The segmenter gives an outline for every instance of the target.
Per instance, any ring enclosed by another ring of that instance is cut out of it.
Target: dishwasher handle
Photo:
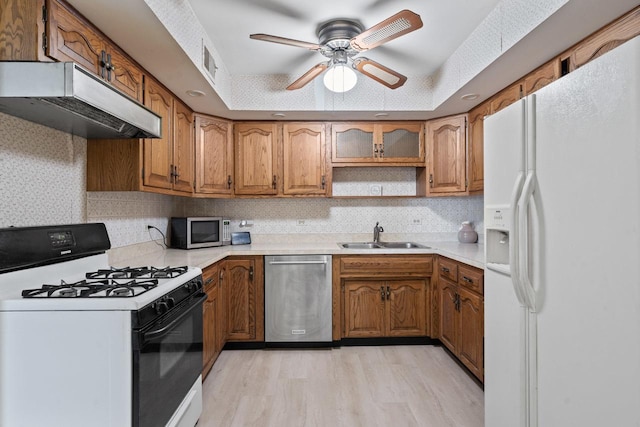
[[[272,265],[294,265],[315,264],[322,264],[326,265],[327,264],[327,260],[317,260],[319,261],[311,260],[301,260],[299,261],[270,261],[269,264]]]

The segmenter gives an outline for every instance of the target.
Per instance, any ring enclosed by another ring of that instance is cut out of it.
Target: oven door
[[[134,331],[133,358],[133,427],[152,427],[165,426],[186,396],[201,372],[202,367],[203,329],[202,305],[207,296],[199,293],[183,305],[176,307],[158,321],[138,331]]]

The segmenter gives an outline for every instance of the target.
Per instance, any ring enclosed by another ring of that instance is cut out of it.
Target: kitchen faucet
[[[374,243],[378,243],[380,240],[380,233],[384,231],[383,227],[379,226],[379,222],[376,222],[376,224],[374,228],[373,237],[373,241]]]

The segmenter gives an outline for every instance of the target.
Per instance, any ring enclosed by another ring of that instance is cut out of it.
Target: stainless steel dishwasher
[[[265,256],[265,341],[275,343],[287,343],[308,342],[326,343],[332,341],[332,302],[331,269],[332,257],[328,255],[280,255],[276,256]]]

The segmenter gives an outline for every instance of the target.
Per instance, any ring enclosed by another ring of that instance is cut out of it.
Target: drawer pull
[[[474,283],[473,279],[470,278],[466,276],[463,276],[462,278],[465,282],[470,283]]]
[[[446,267],[441,267],[441,270],[446,273],[449,273],[450,271],[450,269]]]
[[[205,285],[208,285],[212,283],[214,279],[212,278],[214,277],[212,277],[208,278],[205,282]]]

